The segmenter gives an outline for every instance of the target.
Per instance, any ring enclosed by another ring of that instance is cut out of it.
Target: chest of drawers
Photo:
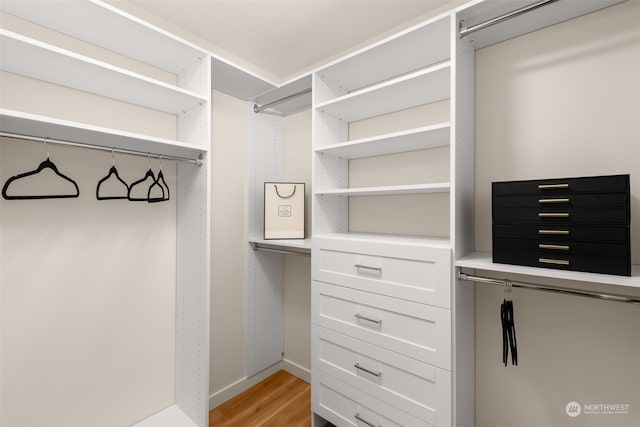
[[[425,240],[406,238],[331,237],[314,238],[312,257],[312,403],[314,412],[337,425],[430,426],[451,427],[452,413],[451,252],[446,244],[425,244]]]
[[[494,182],[492,188],[493,262],[500,263],[620,275],[631,275],[630,238],[630,194],[629,175],[610,175],[593,177],[501,182]]]

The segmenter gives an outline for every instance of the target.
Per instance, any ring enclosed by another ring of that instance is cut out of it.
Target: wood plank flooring
[[[298,378],[286,372],[281,370],[237,396],[224,403],[211,411],[209,415],[209,427],[311,427],[310,390],[310,385]]]

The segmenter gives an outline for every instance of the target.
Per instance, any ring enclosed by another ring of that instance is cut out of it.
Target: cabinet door
[[[312,279],[346,286],[367,291],[446,308],[450,308],[451,292],[451,254],[449,248],[443,248],[392,243],[318,238],[314,240],[314,246],[312,260]]]
[[[450,310],[325,283],[312,281],[312,320],[315,324],[391,350],[430,364],[449,370],[451,369],[451,314]]]
[[[382,348],[318,326],[313,326],[312,335],[314,346],[312,365],[313,372],[320,370],[360,390],[424,420],[446,420],[451,412],[451,376],[450,372]]]

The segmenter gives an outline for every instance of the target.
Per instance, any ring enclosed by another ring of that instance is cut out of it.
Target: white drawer
[[[329,283],[334,283],[359,289],[446,308],[450,308],[451,292],[451,253],[449,248],[384,242],[321,238],[314,239],[312,257],[312,279]]]
[[[348,384],[421,419],[433,423],[437,419],[445,425],[450,423],[451,415],[451,376],[450,372],[382,348],[318,326],[313,326],[312,335],[314,345],[312,364],[312,372],[322,371]]]
[[[322,326],[391,350],[447,370],[451,370],[451,311],[446,309],[320,282],[312,281],[312,323]]]
[[[436,424],[421,420],[385,402],[375,398],[324,373],[314,371],[312,381],[312,408],[314,412],[337,426],[372,427],[434,427]]]

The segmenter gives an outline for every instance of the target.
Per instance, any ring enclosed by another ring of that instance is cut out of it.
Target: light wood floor
[[[296,377],[286,372],[281,370],[237,396],[212,410],[209,415],[209,427],[310,427],[311,423],[310,394],[310,385]]]

